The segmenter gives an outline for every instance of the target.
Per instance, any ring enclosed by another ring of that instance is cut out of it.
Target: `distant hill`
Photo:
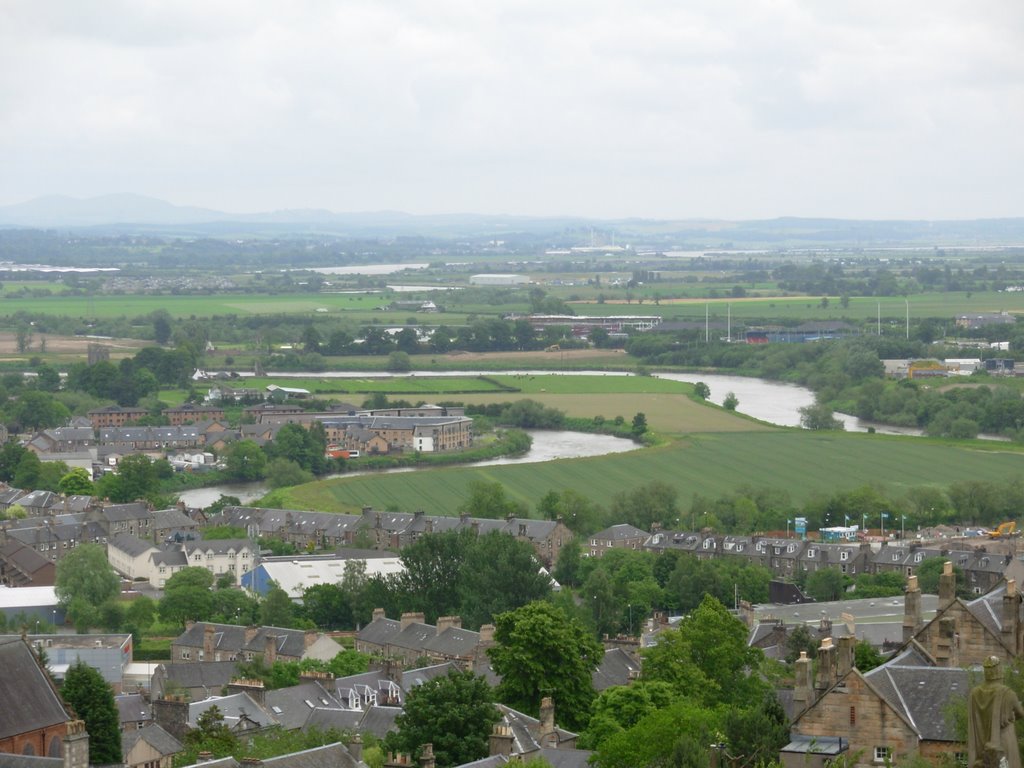
[[[620,219],[602,220],[560,216],[544,217],[474,214],[415,215],[398,211],[339,213],[318,209],[296,209],[244,214],[175,205],[159,199],[133,194],[114,194],[82,199],[59,195],[47,196],[0,208],[0,228],[39,228],[196,237],[280,236],[317,234],[356,237],[499,237],[510,233],[540,237],[577,233],[580,243],[590,228],[605,233],[614,232],[619,242],[644,243],[645,247],[723,249],[838,248],[967,245],[1024,245],[1024,218],[946,221],[817,219],[790,217],[757,221]]]

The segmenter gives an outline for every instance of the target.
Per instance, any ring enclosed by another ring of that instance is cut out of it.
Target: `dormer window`
[[[914,562],[916,563],[920,563],[923,559],[923,554],[921,553],[916,553],[915,555]]]
[[[892,556],[892,561],[895,562],[899,560],[900,558],[900,553],[893,553]]]
[[[706,549],[710,549],[712,544],[713,543],[711,539],[705,539],[703,543],[703,548]]]
[[[845,551],[841,551],[840,555],[840,559],[843,561],[848,560],[849,556],[849,552]]]
[[[808,550],[807,555],[808,559],[813,559],[815,556],[815,549],[812,548]]]
[[[795,550],[795,545],[790,543],[787,547],[787,553],[793,553]]]

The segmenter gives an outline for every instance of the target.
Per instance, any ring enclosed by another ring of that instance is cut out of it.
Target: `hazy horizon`
[[[471,4],[450,0],[270,3],[215,0],[162,4],[14,0],[0,5],[0,207],[50,194],[83,198],[129,193],[240,215],[289,209],[605,219],[742,220],[788,217],[887,220],[959,220],[1024,216],[1024,143],[1018,136],[1024,120],[1024,4],[1000,2],[815,3],[808,0],[614,3],[520,1]]]

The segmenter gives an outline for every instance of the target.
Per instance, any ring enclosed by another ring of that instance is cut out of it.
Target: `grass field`
[[[349,393],[368,394],[377,392],[406,397],[433,397],[463,392],[507,392],[493,382],[481,377],[443,377],[413,376],[409,377],[381,378],[249,378],[243,379],[244,386],[262,389],[272,384],[284,387],[294,387],[307,389],[314,394],[323,393],[345,394]]]
[[[452,514],[467,497],[471,481],[481,479],[501,482],[510,496],[533,507],[547,491],[572,488],[605,506],[614,494],[657,479],[676,487],[684,509],[694,494],[715,496],[735,491],[740,485],[784,489],[798,504],[812,496],[873,484],[897,493],[914,486],[944,487],[961,480],[1005,482],[1024,473],[1024,452],[996,449],[976,443],[960,444],[923,439],[840,433],[811,433],[795,430],[765,430],[739,433],[699,434],[662,447],[603,457],[480,468],[456,468],[322,481],[291,489],[286,495],[286,507],[341,511],[368,505],[383,509],[392,505],[404,511],[421,510],[434,514]]]
[[[884,327],[887,319],[897,322],[906,318],[907,306],[903,297],[851,297],[847,308],[841,307],[839,297],[830,297],[828,308],[820,308],[820,297],[797,296],[779,297],[768,298],[663,300],[656,306],[652,301],[625,303],[573,303],[572,308],[579,315],[660,315],[665,319],[704,320],[707,305],[712,320],[724,322],[729,312],[734,320],[769,318],[797,320],[802,322],[847,320],[860,321],[876,319],[880,308]],[[1024,292],[1006,293],[990,292],[966,294],[957,292],[913,295],[908,297],[911,320],[932,317],[951,318],[958,314],[1005,311],[1024,314]]]

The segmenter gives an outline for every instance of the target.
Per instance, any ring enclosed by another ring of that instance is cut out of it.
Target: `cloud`
[[[1018,129],[1024,118],[1024,7],[1017,3],[885,2],[839,3],[764,1],[642,2],[409,0],[391,3],[312,0],[287,3],[227,1],[48,3],[15,0],[0,7],[0,204],[46,193],[142,192],[180,203],[243,210],[310,206],[346,210],[397,208],[418,212],[466,211],[651,217],[815,215],[894,218],[1023,215],[1024,198],[1016,173],[1024,160]]]

